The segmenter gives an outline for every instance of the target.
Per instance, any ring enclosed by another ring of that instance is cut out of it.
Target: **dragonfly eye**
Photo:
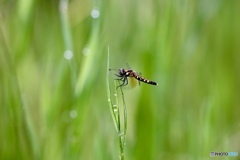
[[[121,75],[125,75],[126,71],[125,73],[125,70],[122,68],[119,69],[119,74]]]

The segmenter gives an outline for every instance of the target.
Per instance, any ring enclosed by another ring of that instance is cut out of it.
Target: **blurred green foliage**
[[[239,11],[240,1],[214,0],[144,0],[98,1],[76,0],[67,1],[63,0],[60,7],[60,1],[34,0],[0,0],[0,7],[0,142],[0,159],[50,159],[61,159],[106,160],[119,159],[119,147],[116,133],[108,105],[105,79],[106,75],[107,53],[107,47],[110,46],[110,67],[115,68],[125,67],[127,62],[145,77],[158,82],[158,87],[143,84],[135,89],[124,91],[128,112],[128,121],[127,138],[125,150],[125,159],[133,160],[180,159],[210,159],[210,151],[236,151],[240,153],[240,115],[240,51],[240,30]],[[100,18],[92,18],[91,13],[94,9],[100,11]],[[231,159],[235,157],[217,157],[224,159]]]

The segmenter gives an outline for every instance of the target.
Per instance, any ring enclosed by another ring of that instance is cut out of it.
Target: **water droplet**
[[[69,112],[69,116],[74,119],[75,118],[77,117],[77,111],[76,110],[72,110]]]
[[[99,18],[100,14],[100,11],[99,10],[95,8],[95,9],[92,10],[91,14],[92,18],[97,19],[95,18]]]
[[[122,138],[124,134],[125,133],[121,132],[117,134],[120,136],[122,137],[120,138]]]
[[[66,50],[64,53],[64,58],[68,60],[71,60],[73,57],[73,52],[70,50]]]

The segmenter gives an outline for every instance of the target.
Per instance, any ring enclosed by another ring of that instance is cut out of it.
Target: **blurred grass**
[[[142,84],[136,89],[125,91],[125,96],[128,109],[128,119],[127,140],[125,150],[125,159],[212,159],[209,155],[211,151],[236,151],[240,153],[239,121],[240,105],[240,65],[239,44],[240,40],[239,1],[214,0],[210,1],[205,0],[191,1],[186,0],[170,1],[161,0],[155,1],[84,1],[75,0],[69,1],[68,13],[70,40],[71,45],[67,45],[62,26],[59,9],[59,1],[1,1],[0,2],[0,132],[1,139],[0,150],[0,159],[113,159],[118,159],[118,142],[108,106],[105,82],[107,53],[107,45],[111,48],[110,68],[116,68],[125,67],[126,62],[145,77],[158,82],[158,87]],[[100,16],[97,20],[91,17],[92,8],[99,8]],[[73,57],[70,61],[64,58],[64,52],[70,49],[73,53]],[[217,157],[217,159],[239,159],[239,157]]]

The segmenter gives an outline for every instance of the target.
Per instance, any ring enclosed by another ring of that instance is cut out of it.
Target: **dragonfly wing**
[[[136,87],[138,83],[138,82],[134,77],[130,77],[128,78],[129,80],[129,86],[132,88]]]
[[[138,80],[136,80],[136,79],[132,77],[129,77],[128,76],[126,85],[122,86],[122,89],[127,90],[135,88],[138,84]],[[122,83],[121,81],[120,83]]]

